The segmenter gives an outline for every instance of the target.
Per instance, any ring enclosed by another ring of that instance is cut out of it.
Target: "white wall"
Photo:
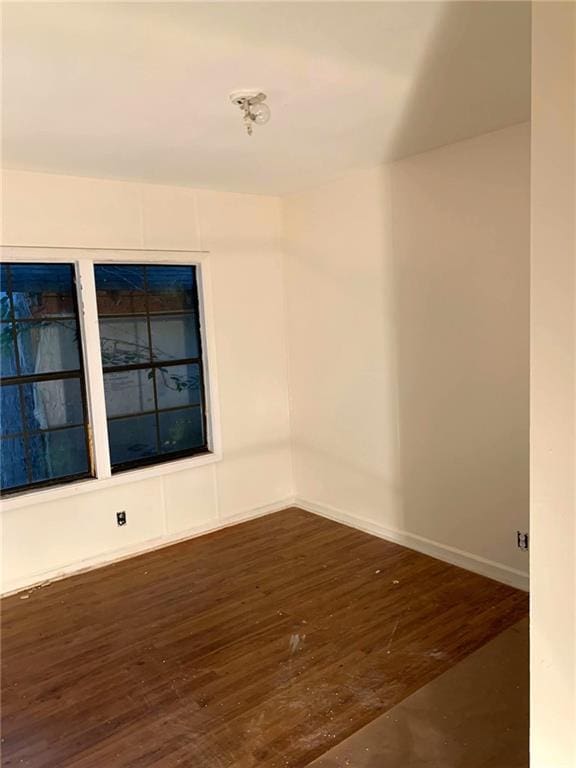
[[[93,562],[97,562],[288,503],[294,493],[305,506],[519,585],[526,585],[527,558],[516,547],[515,532],[528,526],[528,373],[529,125],[523,124],[394,163],[354,173],[341,180],[284,200],[285,264],[281,255],[281,203],[273,198],[21,172],[5,173],[4,244],[100,247],[210,249],[224,459],[217,464],[53,502],[3,511],[5,591]],[[118,529],[113,513],[120,507],[128,511],[128,526]],[[284,292],[288,297],[289,378],[287,374]],[[288,377],[290,381],[291,415],[288,411]]]
[[[515,583],[526,586],[527,556],[516,546],[516,530],[528,531],[529,225],[529,124],[522,124],[381,167],[356,172],[320,188],[287,198],[285,205],[293,461],[297,494],[304,506],[346,520]]]
[[[576,762],[576,208],[576,4],[538,1],[533,6],[532,252],[531,257],[531,570],[531,767],[536,768],[574,768]]]
[[[281,224],[279,199],[273,198],[23,172],[4,172],[2,244],[18,245],[172,249],[209,249],[211,270],[223,452],[222,462],[103,490],[16,509],[3,509],[3,590],[8,591],[92,563],[100,562],[197,531],[213,528],[242,517],[280,506],[293,495],[291,471],[287,385],[283,273],[280,245]],[[126,509],[129,523],[123,528],[116,527],[115,511]]]

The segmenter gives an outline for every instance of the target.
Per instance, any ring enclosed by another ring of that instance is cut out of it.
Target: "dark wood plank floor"
[[[288,510],[36,589],[24,601],[19,594],[3,600],[3,754],[2,765],[35,768],[228,768],[301,767],[409,695],[527,614],[527,596],[511,588],[299,510]]]

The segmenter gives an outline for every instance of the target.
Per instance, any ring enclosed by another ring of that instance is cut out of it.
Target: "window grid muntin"
[[[0,446],[5,440],[21,438],[24,446],[27,483],[0,490],[0,495],[4,497],[15,493],[62,484],[94,476],[94,465],[89,435],[90,427],[81,337],[80,318],[76,273],[74,263],[65,263],[70,272],[72,289],[71,294],[75,315],[57,316],[48,316],[44,318],[16,318],[12,278],[12,267],[16,262],[1,262],[6,276],[10,315],[9,322],[11,326],[16,375],[0,378],[0,386],[17,385],[22,431],[0,436]],[[17,327],[22,322],[40,322],[44,319],[49,320],[74,320],[78,349],[79,369],[54,371],[43,373],[21,374],[20,351]],[[26,407],[24,399],[23,385],[44,381],[69,379],[73,378],[79,380],[83,417],[83,422],[53,428],[33,430],[26,429]],[[30,436],[83,427],[87,464],[87,471],[38,481],[32,481],[32,465],[30,455]],[[30,266],[51,266],[50,262],[17,262]]]
[[[102,368],[103,374],[133,370],[150,369],[153,373],[152,379],[155,409],[118,416],[107,416],[107,422],[147,415],[155,415],[155,425],[157,452],[154,456],[143,457],[128,461],[114,463],[110,456],[110,463],[112,474],[136,468],[154,465],[209,452],[207,426],[205,381],[198,283],[198,270],[196,265],[178,265],[179,269],[185,266],[191,270],[193,278],[193,295],[191,308],[182,310],[150,311],[150,293],[148,287],[148,268],[176,266],[158,263],[150,263],[128,264],[120,262],[96,262],[93,266],[136,266],[142,268],[144,276],[144,295],[146,312],[122,313],[101,313],[98,307],[98,320],[131,319],[146,319],[149,357],[147,361],[130,364],[106,366],[103,361]],[[198,356],[159,361],[155,360],[152,342],[151,318],[163,316],[192,316],[195,320],[195,330],[198,349]],[[195,364],[199,367],[199,377],[200,403],[190,406],[159,409],[155,371],[164,367]],[[160,426],[159,414],[179,410],[190,410],[200,408],[203,442],[199,447],[166,453],[161,453]],[[98,298],[98,287],[95,269],[95,282],[96,298]]]
[[[147,310],[146,315],[147,331],[151,366],[154,361],[154,354],[152,344],[152,335],[150,319],[149,293],[148,278],[148,270],[145,265],[143,269],[144,279],[145,305]],[[151,375],[154,400],[156,439],[157,450],[160,454],[161,441],[160,434],[160,426],[158,412],[158,400],[155,367],[151,367],[152,377]]]

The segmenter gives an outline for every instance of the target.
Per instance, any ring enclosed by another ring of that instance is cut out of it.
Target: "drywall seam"
[[[349,526],[435,558],[525,591],[529,590],[529,574],[459,549],[420,536],[407,531],[388,528],[377,523],[358,517],[340,509],[325,504],[296,497],[294,501],[295,506],[318,515]]]
[[[146,238],[145,234],[144,211],[144,186],[140,183],[137,188],[139,223],[139,234],[140,246],[145,249],[145,244]]]
[[[296,494],[296,484],[293,435],[293,400],[291,370],[290,320],[288,291],[287,258],[285,228],[285,207],[282,198],[278,198],[281,230],[280,247],[282,290],[282,312],[284,328],[284,349],[286,380],[286,386],[288,405],[289,451],[291,486],[292,492]]]
[[[219,487],[216,467],[213,464],[211,474],[214,499],[216,514],[216,519],[221,523],[221,507],[220,500]]]
[[[163,534],[162,539],[169,535],[168,532],[168,512],[166,504],[165,483],[165,477],[160,477],[159,490],[160,500],[162,512],[162,530]]]
[[[131,546],[119,549],[69,564],[60,568],[52,569],[31,576],[32,581],[25,579],[17,579],[7,584],[2,584],[1,596],[6,596],[22,591],[30,590],[67,577],[109,565],[181,542],[190,539],[279,511],[292,506],[294,501],[293,497],[288,497],[263,506],[241,511],[223,520],[215,521],[167,536],[154,538],[144,542],[139,542]]]

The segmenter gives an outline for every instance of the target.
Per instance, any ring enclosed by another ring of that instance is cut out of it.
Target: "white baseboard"
[[[501,564],[435,541],[404,531],[387,528],[371,521],[356,517],[344,511],[331,506],[297,497],[287,497],[274,503],[242,511],[223,520],[216,521],[168,536],[137,543],[132,546],[108,552],[64,566],[38,573],[26,579],[15,580],[3,586],[2,595],[7,596],[21,591],[30,590],[72,575],[89,571],[215,531],[294,506],[428,555],[441,560],[526,591],[530,588],[528,574]]]
[[[242,511],[224,519],[207,523],[207,524],[166,536],[139,542],[130,546],[104,553],[56,568],[37,573],[27,578],[14,580],[2,585],[1,595],[5,597],[21,591],[31,590],[73,575],[89,571],[128,559],[135,556],[156,550],[190,539],[288,508],[294,504],[294,497],[288,497],[273,503]]]
[[[404,531],[387,528],[375,522],[360,518],[344,511],[325,504],[296,497],[294,501],[294,506],[387,540],[495,580],[525,591],[529,591],[529,575],[524,572],[459,549]]]

